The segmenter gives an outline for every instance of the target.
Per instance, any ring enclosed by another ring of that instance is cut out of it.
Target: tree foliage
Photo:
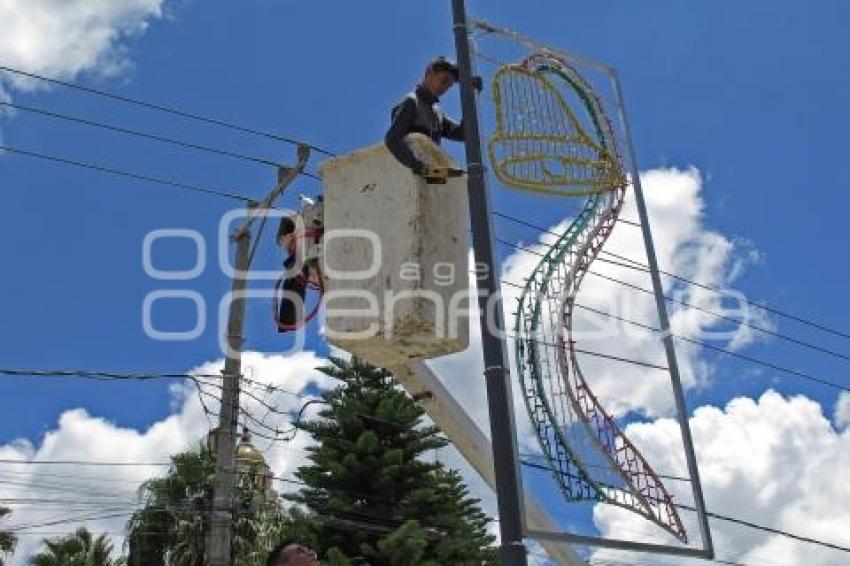
[[[0,530],[0,566],[3,564],[3,557],[11,554],[15,549],[17,542],[17,537],[11,531]],[[11,509],[4,507],[0,507],[0,520],[11,514]]]
[[[202,446],[199,450],[181,453],[172,457],[169,472],[165,477],[151,479],[145,482],[140,489],[143,505],[131,518],[128,523],[129,565],[137,566],[203,566],[206,535],[209,527],[209,511],[211,507],[215,466],[213,454]],[[253,566],[263,564],[267,552],[278,536],[283,514],[278,503],[266,501],[250,472],[238,476],[234,514],[234,532],[232,538],[232,554],[235,566]]]
[[[316,419],[298,424],[299,428],[311,434],[317,443],[310,450],[310,464],[299,468],[297,475],[306,485],[300,492],[286,496],[296,504],[286,521],[284,531],[289,538],[311,545],[332,565],[367,563],[378,566],[413,565],[475,565],[495,563],[494,537],[487,533],[488,520],[463,484],[459,474],[426,457],[429,452],[447,444],[436,427],[422,425],[424,412],[400,387],[389,373],[355,359],[349,362],[332,357],[332,364],[321,371],[343,382],[340,387],[324,395],[326,406]]]
[[[30,559],[30,565],[35,566],[121,566],[125,564],[124,560],[120,558],[114,560],[111,556],[113,547],[106,534],[101,534],[96,538],[84,527],[79,527],[75,533],[59,538],[48,538],[43,541],[45,549]]]

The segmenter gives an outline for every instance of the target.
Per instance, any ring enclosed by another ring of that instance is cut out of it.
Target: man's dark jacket
[[[391,113],[392,123],[385,136],[385,144],[394,156],[403,164],[409,168],[416,174],[422,174],[424,165],[413,153],[404,138],[409,134],[415,132],[429,136],[435,144],[439,145],[443,137],[453,140],[463,141],[463,126],[453,121],[444,115],[438,104],[438,98],[432,95],[428,89],[420,84],[413,93],[409,94],[393,107]]]

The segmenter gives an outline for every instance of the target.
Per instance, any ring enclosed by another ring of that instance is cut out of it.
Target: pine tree
[[[301,491],[287,497],[307,511],[295,507],[283,529],[288,537],[313,546],[328,564],[370,563],[377,566],[416,565],[475,565],[495,563],[494,538],[487,533],[488,520],[463,485],[460,475],[424,458],[427,452],[447,445],[436,427],[422,425],[423,410],[405,392],[388,372],[355,359],[349,362],[332,357],[332,365],[321,369],[344,384],[323,396],[326,406],[315,420],[298,424],[299,428],[311,434],[317,444],[309,449],[311,464],[300,467],[296,475],[307,485]]]

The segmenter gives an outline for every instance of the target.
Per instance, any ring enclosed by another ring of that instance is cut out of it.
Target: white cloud
[[[73,80],[83,72],[99,77],[115,77],[127,72],[132,66],[128,43],[129,38],[141,36],[149,27],[152,21],[163,18],[166,0],[0,0],[0,65],[60,80]],[[0,71],[0,102],[13,103],[12,92],[49,88],[48,83],[16,74]],[[15,110],[7,106],[0,106],[0,120],[15,116]],[[0,129],[0,144],[4,141]]]
[[[824,415],[819,404],[802,396],[787,398],[769,390],[757,400],[736,397],[725,408],[701,407],[694,412],[691,424],[697,451],[707,506],[712,512],[843,545],[850,545],[850,534],[845,527],[850,523],[850,486],[842,480],[850,469],[850,431],[836,431]],[[846,554],[717,520],[711,520],[711,526],[718,557],[744,563],[839,565],[847,563]],[[629,425],[625,432],[662,473],[684,474],[685,466],[681,452],[669,448],[678,442],[678,426],[672,419],[661,419],[654,422]],[[594,521],[604,536],[670,542],[659,535],[659,530],[635,515],[609,506],[599,505],[595,507]],[[687,504],[692,502],[687,484],[676,482],[669,485],[677,501]],[[683,518],[692,537],[698,537],[693,513],[683,512]],[[686,564],[687,559],[654,557],[653,564]],[[621,558],[635,555],[605,551],[597,551],[596,558]]]
[[[91,72],[103,75],[115,75],[126,69],[129,63],[124,39],[144,33],[152,20],[162,16],[164,0],[88,0],[71,2],[52,0],[0,0],[0,59],[5,65],[61,79],[70,79],[82,72]],[[23,78],[7,76],[6,81],[18,88],[33,88],[34,83]]]
[[[641,174],[659,266],[663,270],[681,275],[705,286],[725,288],[740,274],[752,256],[751,246],[738,246],[730,239],[705,227],[703,221],[702,177],[694,167],[686,170],[672,168],[651,170]],[[654,369],[631,367],[602,358],[580,357],[584,373],[595,393],[616,415],[635,409],[651,416],[670,414],[672,401],[668,374]],[[582,348],[666,366],[666,360],[658,335],[628,324],[604,319],[598,314],[579,309],[575,315],[579,341],[583,330],[603,325],[613,326],[616,334],[582,340]],[[652,326],[659,325],[653,296],[589,274],[577,296],[580,303]],[[668,302],[672,332],[693,339],[709,339],[719,346],[741,348],[759,337],[746,327],[723,323],[703,311]],[[704,309],[737,317],[728,310],[731,301],[701,287],[662,276],[662,283],[668,294]],[[697,346],[681,341],[675,341],[684,388],[704,386],[710,378],[711,367],[703,361]],[[603,250],[647,263],[642,239],[637,228],[623,224],[616,228]],[[652,289],[648,273],[596,261],[590,269],[599,273],[645,289]],[[744,310],[739,316],[748,322],[771,328],[771,323],[761,311]],[[630,220],[638,217],[634,201],[629,192],[621,216]],[[520,276],[522,272],[509,265],[510,269]],[[626,392],[623,383],[631,384]]]
[[[850,423],[850,392],[844,391],[840,394],[835,406],[833,418],[836,426],[840,429],[847,428]]]
[[[153,21],[163,17],[164,0],[0,0],[0,65],[61,80],[73,80],[82,72],[101,77],[114,77],[123,74],[132,66],[127,40],[142,35]],[[25,91],[47,88],[47,83],[8,72],[0,72],[0,102],[12,103],[12,90]],[[0,118],[15,116],[13,109],[0,106]],[[4,140],[0,130],[0,144]]]
[[[94,533],[109,532],[120,552],[127,515],[138,504],[137,489],[142,481],[163,473],[165,468],[157,466],[87,467],[39,464],[19,465],[1,464],[0,472],[0,499],[17,499],[11,519],[3,526],[31,525],[26,532],[70,532],[83,523]],[[0,446],[0,459],[25,460],[54,460],[155,463],[168,461],[170,455],[193,448],[205,439],[209,426],[194,386],[177,384],[173,389],[173,414],[142,431],[121,427],[81,409],[68,410],[59,417],[57,426],[46,433],[39,445],[19,440]],[[315,369],[327,361],[308,351],[285,357],[248,352],[244,356],[245,375],[251,380],[295,393],[299,396],[267,391],[261,386],[245,384],[245,390],[263,400],[263,404],[247,394],[242,396],[242,407],[266,424],[271,430],[250,421],[251,428],[273,435],[273,429],[286,430],[290,425],[290,416],[267,412],[266,403],[285,413],[298,410],[315,387],[326,389],[333,386],[333,380]],[[288,477],[304,461],[306,445],[311,442],[308,436],[299,433],[294,440],[284,443],[255,438],[254,445],[265,452],[266,458],[276,475]],[[38,550],[42,536],[23,535],[10,565],[23,565],[27,556]],[[223,361],[219,360],[196,367],[192,372],[201,375],[218,374],[223,368]],[[68,518],[117,514],[123,514],[119,517],[74,521],[53,525],[34,526]],[[218,413],[218,407],[213,399],[207,399],[208,410]],[[275,487],[284,492],[288,484],[282,483]],[[21,499],[47,500],[29,504]],[[208,388],[211,393],[218,394],[218,389]],[[74,502],[60,504],[61,500]]]
[[[743,272],[746,266],[757,261],[758,255],[748,242],[736,242],[703,226],[702,178],[696,169],[653,169],[641,174],[660,267],[666,271],[681,274],[702,285],[724,288]],[[650,416],[671,415],[673,408],[673,399],[667,372],[581,355],[580,362],[591,387],[606,409],[618,416],[630,411],[638,411]],[[666,366],[664,352],[657,335],[585,310],[577,310],[574,315],[580,348]],[[489,431],[483,382],[478,311],[474,304],[470,329],[470,348],[463,352],[431,362],[432,367],[469,410],[482,430]],[[578,295],[578,303],[654,326],[657,322],[654,297],[588,274]],[[718,319],[696,309],[687,309],[675,303],[667,303],[674,332],[690,338],[723,339],[714,343],[723,347],[740,348],[761,337],[750,329],[725,323],[718,326]],[[676,345],[683,384],[688,388],[708,385],[711,368],[700,356],[699,347],[677,340]],[[662,277],[665,289],[670,290],[680,299],[708,310],[734,315],[727,310],[729,302],[704,289]],[[620,224],[615,229],[603,250],[646,263],[643,243],[638,228]],[[502,280],[521,284],[540,260],[539,255],[518,251],[507,258],[503,265]],[[652,289],[648,274],[595,261],[591,270],[646,289]],[[520,442],[533,446],[513,363],[515,404],[520,430]],[[511,329],[519,289],[504,284],[502,289],[507,328]],[[556,238],[552,234],[542,233],[536,243],[522,244],[536,253],[544,253]],[[749,310],[740,314],[751,324],[774,328],[761,310]],[[621,218],[637,219],[634,200],[628,195]],[[549,228],[550,232],[563,233],[571,221],[567,219]],[[513,343],[509,338],[508,351],[513,358]]]

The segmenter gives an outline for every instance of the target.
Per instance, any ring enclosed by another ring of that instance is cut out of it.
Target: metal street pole
[[[481,317],[482,346],[488,402],[501,542],[500,552],[502,564],[506,566],[525,566],[527,562],[526,550],[523,542],[523,509],[520,474],[513,413],[509,363],[504,341],[504,322],[493,246],[489,196],[485,182],[478,120],[469,43],[467,18],[464,0],[452,0],[455,40],[459,70],[459,78],[468,175],[468,195],[472,229],[473,247],[476,266],[483,266],[483,274],[476,269]]]
[[[298,164],[291,168],[280,168],[278,182],[262,203],[249,203],[246,221],[232,233],[231,240],[236,242],[235,272],[232,284],[227,331],[227,349],[223,373],[223,383],[221,405],[219,412],[219,425],[215,433],[216,466],[213,488],[213,498],[205,552],[207,566],[231,566],[232,508],[235,485],[235,450],[238,420],[241,370],[242,338],[244,322],[245,292],[250,264],[251,225],[259,213],[264,214],[292,181],[302,172],[309,156],[309,148],[304,145],[298,145]]]

